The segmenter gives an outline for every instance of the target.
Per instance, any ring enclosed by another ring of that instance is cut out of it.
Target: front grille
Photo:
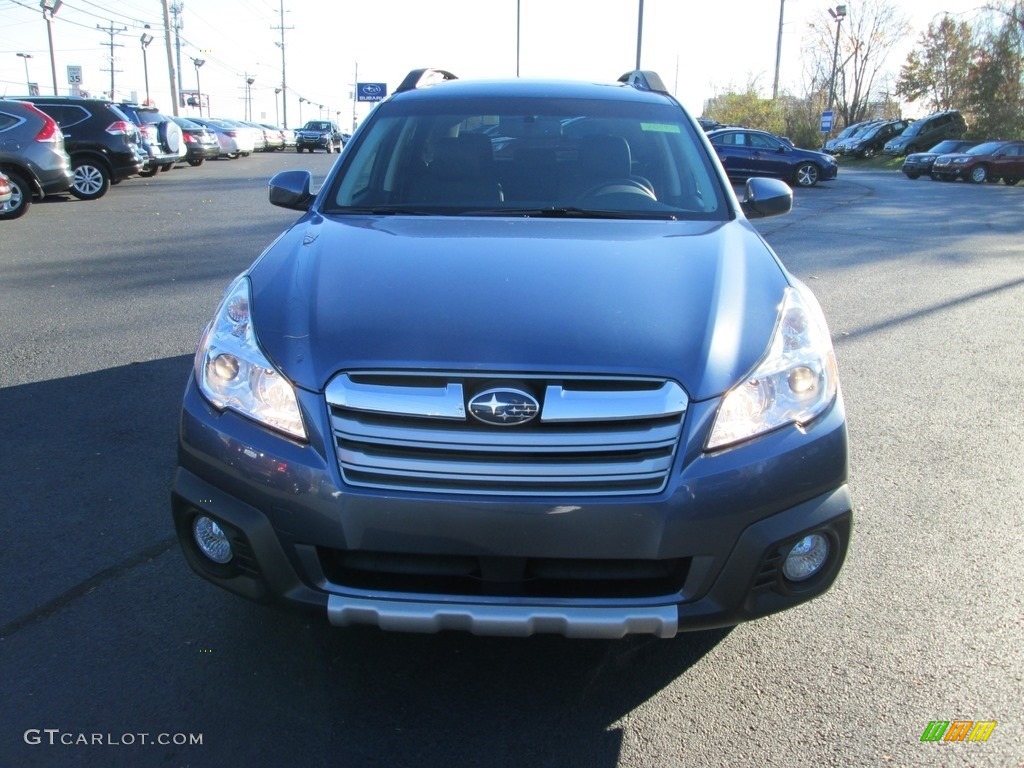
[[[422,492],[538,496],[621,495],[658,493],[665,487],[679,440],[688,397],[675,382],[636,379],[522,378],[380,374],[338,375],[328,386],[326,394],[340,467],[345,483],[356,486]],[[474,395],[498,386],[531,392],[540,403],[540,415],[531,422],[515,426],[484,424],[468,416],[467,403]]]
[[[643,598],[679,594],[683,588],[690,564],[690,558],[655,560],[531,558],[404,554],[319,548],[318,555],[325,577],[333,584],[343,587],[393,593],[476,596],[548,598]]]

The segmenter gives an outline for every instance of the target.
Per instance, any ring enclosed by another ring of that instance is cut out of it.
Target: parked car
[[[869,127],[844,141],[839,144],[839,150],[842,154],[862,158],[870,158],[880,153],[889,139],[901,134],[913,122],[906,119],[885,121]]]
[[[126,114],[110,101],[90,98],[51,96],[31,96],[20,99],[31,103],[53,118],[60,127],[64,137],[65,149],[70,158],[73,175],[71,194],[83,200],[96,199],[105,195],[111,184],[140,173],[146,161],[138,128]]]
[[[899,135],[889,140],[883,149],[884,154],[896,156],[907,154],[919,153],[945,139],[960,139],[967,131],[967,123],[958,110],[945,110],[917,120]]]
[[[187,151],[180,128],[170,117],[162,113],[154,106],[126,102],[122,102],[117,105],[138,127],[142,135],[142,146],[148,157],[146,165],[140,175],[145,176],[153,176],[160,170],[169,171],[178,160],[185,158]]]
[[[851,124],[847,126],[835,137],[826,141],[823,146],[821,151],[833,155],[838,154],[838,147],[848,139],[852,138],[857,132],[865,130],[866,128],[879,122],[880,121],[872,119]]]
[[[221,122],[230,126],[234,126],[236,130],[236,137],[239,141],[240,153],[243,156],[247,156],[253,152],[258,151],[262,151],[265,147],[265,141],[262,129],[254,127],[246,122],[230,118],[217,118]]]
[[[990,141],[978,145],[959,153],[941,155],[935,161],[932,167],[932,178],[940,180],[954,180],[958,178],[976,183],[993,182],[1002,179],[1006,185],[1016,185],[1024,175],[1024,141]]]
[[[250,154],[254,150],[250,131],[243,131],[233,124],[214,118],[198,118],[190,117],[190,119],[214,132],[219,143],[220,151],[219,156],[231,159]]]
[[[172,115],[171,119],[181,130],[183,143],[186,150],[185,160],[190,166],[197,167],[202,165],[205,160],[218,158],[220,151],[220,145],[215,132],[190,119]]]
[[[35,198],[66,192],[71,186],[73,178],[61,131],[55,120],[31,104],[14,100],[0,99],[0,172],[4,173],[11,193],[0,208],[0,218],[16,218],[24,214]]]
[[[296,131],[296,151],[301,152],[305,149],[312,153],[317,148],[324,149],[328,154],[341,149],[344,145],[340,129],[335,122],[319,120],[310,120],[302,128]]]
[[[923,175],[931,175],[933,164],[938,157],[945,154],[961,153],[970,148],[975,146],[980,142],[955,139],[949,139],[940,142],[926,152],[910,154],[905,158],[901,170],[909,179],[916,179]]]
[[[282,151],[285,147],[285,138],[283,129],[266,124],[256,124],[263,130],[266,142],[266,151]]]
[[[607,638],[730,625],[790,608],[827,590],[840,570],[851,534],[852,506],[847,484],[847,429],[829,332],[817,302],[745,219],[790,212],[793,190],[777,179],[751,178],[741,203],[696,124],[652,72],[628,72],[617,84],[521,79],[464,83],[445,71],[416,70],[368,115],[316,194],[308,171],[284,171],[270,179],[269,201],[302,214],[228,289],[200,341],[183,403],[171,507],[185,559],[199,575],[242,596],[307,606],[337,625],[365,623],[400,631],[467,630],[478,634],[527,635],[537,632]],[[486,129],[495,123],[509,146],[500,158]]]
[[[730,179],[739,181],[756,176],[765,176],[783,179],[801,187],[810,187],[821,181],[835,179],[838,173],[837,163],[832,156],[817,151],[795,148],[791,144],[768,132],[752,129],[731,127],[709,131],[707,135],[719,157]]]

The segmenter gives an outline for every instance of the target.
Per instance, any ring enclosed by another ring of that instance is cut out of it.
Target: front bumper
[[[335,462],[320,396],[299,393],[312,436],[307,446],[281,438],[230,412],[217,413],[189,383],[182,414],[178,468],[172,491],[173,520],[187,561],[197,573],[224,588],[255,600],[279,600],[320,610],[335,625],[368,624],[391,630],[430,632],[457,628],[477,634],[523,636],[541,632],[577,637],[613,638],[637,632],[670,638],[679,631],[727,626],[789,608],[827,591],[843,565],[852,527],[852,507],[846,481],[846,431],[841,399],[809,427],[783,429],[737,448],[707,456],[686,446],[701,445],[714,413],[714,403],[691,403],[671,481],[663,493],[627,498],[538,498],[441,496],[346,487]],[[403,579],[400,574],[348,577],[358,570],[337,565],[351,555],[379,562],[395,560],[399,568],[435,558],[477,559],[498,570],[533,562],[544,568],[672,563],[674,586],[627,593],[559,590],[557,578],[544,590],[493,589],[473,590],[434,588],[443,578]],[[791,545],[812,531],[824,534],[832,547],[824,569],[806,582],[788,582],[780,566]],[[229,536],[235,556],[226,566],[205,559],[192,540],[191,525],[197,513],[213,518]]]

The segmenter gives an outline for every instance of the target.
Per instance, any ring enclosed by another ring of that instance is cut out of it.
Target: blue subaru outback
[[[335,625],[368,624],[389,630],[613,638],[636,632],[670,637],[683,630],[726,626],[786,609],[826,592],[841,569],[853,525],[847,481],[847,430],[831,340],[820,308],[807,287],[791,276],[747,219],[789,212],[793,193],[783,181],[753,177],[739,202],[705,134],[652,72],[632,72],[611,83],[518,80],[469,82],[440,70],[416,70],[365,120],[317,193],[306,171],[284,171],[270,180],[269,201],[302,214],[226,291],[200,341],[183,405],[171,510],[184,555],[195,572],[239,596],[311,607]]]

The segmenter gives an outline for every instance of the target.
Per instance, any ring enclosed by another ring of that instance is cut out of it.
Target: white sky
[[[285,10],[289,127],[299,124],[299,95],[314,103],[302,105],[302,120],[320,116],[319,103],[344,126],[353,122],[352,86],[358,65],[359,82],[385,82],[391,92],[411,68],[437,66],[466,78],[515,76],[516,70],[516,10],[520,7],[520,75],[612,80],[635,67],[639,0],[284,0]],[[780,0],[645,0],[641,68],[654,70],[693,114],[700,115],[704,100],[733,85],[741,87],[755,77],[763,95],[770,96],[774,74]],[[251,105],[255,120],[275,122],[275,88],[281,85],[281,59],[279,42],[280,0],[183,0],[182,58],[183,88],[196,89],[196,71],[189,57],[207,59],[199,74],[203,93],[209,95],[214,115],[241,117],[244,112],[244,75],[254,76]],[[110,90],[108,34],[96,26],[128,29],[115,37],[115,85],[119,99],[145,98],[143,59],[139,38],[147,22],[156,38],[148,50],[150,94],[160,108],[172,111],[160,0],[66,0],[52,23],[59,93],[68,93],[66,65],[82,66],[84,86],[95,96]],[[29,75],[45,95],[53,91],[46,26],[37,0],[0,0],[0,96],[26,93],[25,61],[16,52],[30,53]],[[810,22],[826,18],[830,0],[785,0],[780,88],[800,92],[803,76],[799,52]],[[947,11],[970,20],[985,0],[893,0],[912,22],[909,47],[937,14]],[[886,63],[895,76],[907,52],[903,48]],[[360,103],[356,116],[363,117],[370,107]],[[845,2],[853,13],[857,0]]]

